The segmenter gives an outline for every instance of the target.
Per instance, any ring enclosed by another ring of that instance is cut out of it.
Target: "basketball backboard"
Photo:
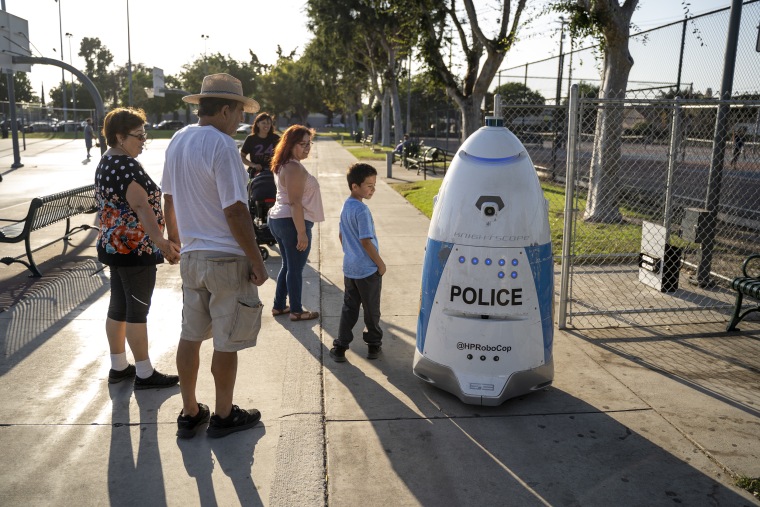
[[[31,56],[29,45],[29,38],[28,21],[13,15],[5,11],[0,11],[0,69],[27,72],[31,72],[31,64],[12,64],[12,56]]]

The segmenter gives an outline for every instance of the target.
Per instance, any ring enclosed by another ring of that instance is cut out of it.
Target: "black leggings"
[[[156,279],[156,265],[148,266],[131,266],[127,267],[117,266],[110,266],[111,294],[107,317],[115,321],[131,323],[146,323]]]

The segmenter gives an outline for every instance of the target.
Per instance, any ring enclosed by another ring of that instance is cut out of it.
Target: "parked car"
[[[250,124],[244,123],[240,123],[238,128],[237,131],[238,134],[251,134],[252,132],[251,127],[253,126]]]
[[[153,126],[156,130],[178,130],[184,127],[185,125],[183,121],[175,120],[165,120]]]
[[[325,124],[325,127],[344,128],[345,128],[345,124],[341,122],[337,122],[333,123],[329,123]]]
[[[63,121],[59,122],[53,126],[53,132],[62,132],[67,131],[69,132],[82,131],[83,129],[81,122],[72,120],[67,121]]]
[[[24,126],[23,131],[28,133],[37,132],[51,132],[55,129],[50,123],[41,121],[39,122],[33,122],[29,124]]]

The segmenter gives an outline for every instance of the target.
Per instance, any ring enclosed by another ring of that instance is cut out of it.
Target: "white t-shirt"
[[[246,190],[247,176],[234,140],[212,126],[201,126],[196,124],[185,127],[174,135],[166,151],[161,187],[164,193],[172,196],[183,253],[199,250],[220,251],[240,255],[245,254],[232,235],[223,210],[239,201],[246,204],[248,200]]]

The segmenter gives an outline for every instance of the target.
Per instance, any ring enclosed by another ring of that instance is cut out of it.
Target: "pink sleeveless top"
[[[319,183],[316,178],[307,171],[307,177],[302,198],[302,202],[305,220],[313,222],[320,222],[324,221],[324,213]],[[277,189],[276,202],[269,212],[269,217],[277,219],[282,218],[292,218],[292,212],[286,184],[279,176],[279,174],[275,174],[275,178]]]

